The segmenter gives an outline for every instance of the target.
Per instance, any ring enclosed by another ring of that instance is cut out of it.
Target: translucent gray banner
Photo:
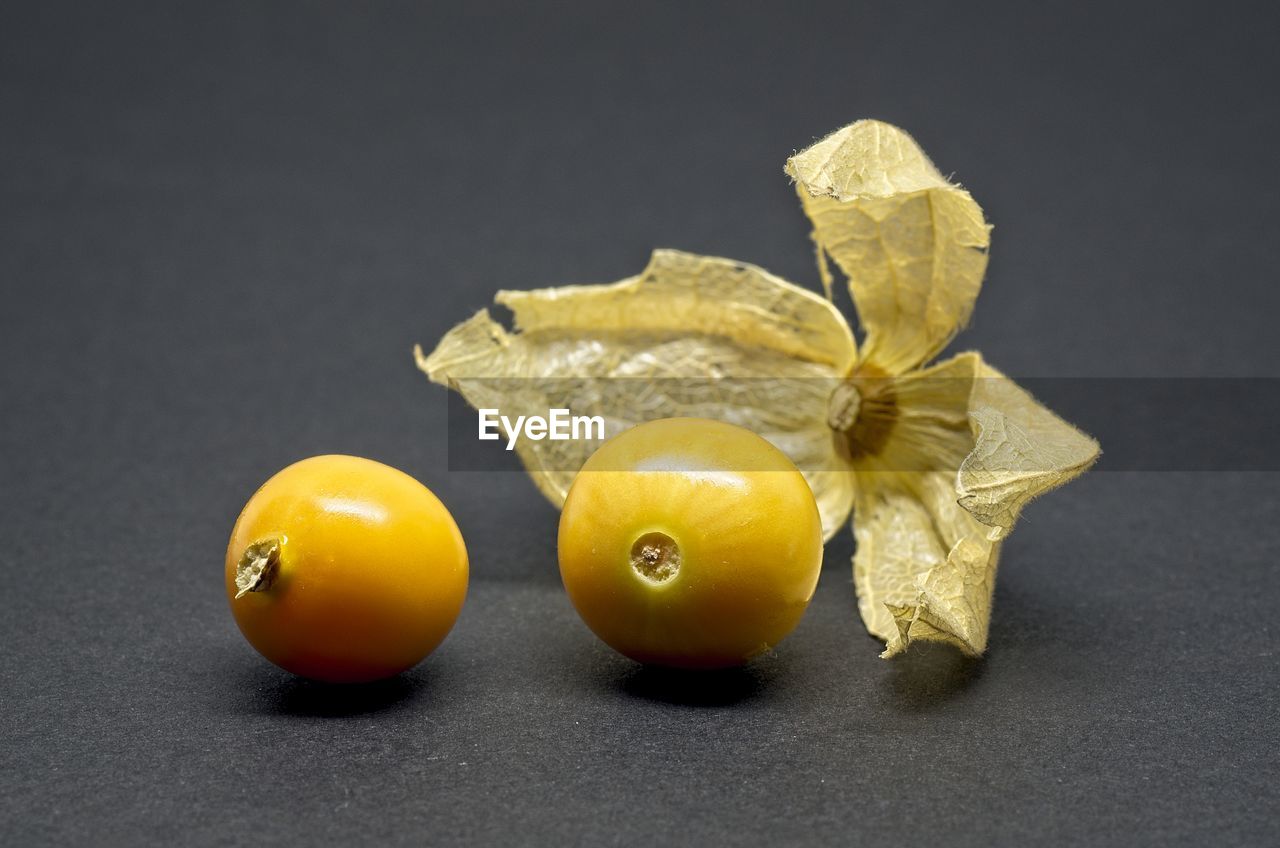
[[[448,392],[448,464],[452,471],[521,471],[515,448],[535,452],[546,470],[574,471],[602,440],[641,421],[678,415],[712,418],[749,427],[786,451],[803,471],[830,470],[830,452],[888,471],[935,470],[946,463],[931,458],[962,451],[984,409],[1006,417],[1009,438],[1025,437],[1031,446],[1043,441],[1045,420],[1023,409],[1001,410],[1025,395],[1101,443],[1098,471],[1280,471],[1280,378],[1081,378],[965,379],[913,377],[909,383],[867,378],[854,382],[820,379],[588,379],[584,378],[468,380],[459,385],[466,397],[493,411],[484,417],[456,391]],[[1034,471],[1036,451],[1028,450],[1023,460]],[[487,438],[479,437],[487,421]]]

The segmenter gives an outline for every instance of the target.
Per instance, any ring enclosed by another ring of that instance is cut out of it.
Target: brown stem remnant
[[[280,551],[284,541],[283,537],[272,537],[248,545],[237,566],[235,581],[238,591],[234,598],[239,598],[248,593],[264,591],[270,588],[277,574],[280,560]]]
[[[896,391],[893,378],[874,366],[863,365],[834,389],[829,399],[828,424],[833,429],[837,448],[844,457],[851,460],[878,455],[887,444],[899,415]]]

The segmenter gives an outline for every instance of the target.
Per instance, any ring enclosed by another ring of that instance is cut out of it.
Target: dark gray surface
[[[885,664],[855,615],[847,531],[832,541],[815,605],[793,637],[745,672],[690,681],[643,671],[598,645],[570,610],[554,571],[554,512],[519,474],[446,471],[445,393],[414,372],[408,353],[489,301],[496,288],[612,280],[636,272],[654,245],[732,256],[814,285],[807,229],[780,168],[788,153],[858,116],[899,122],[975,193],[996,226],[991,274],[964,342],[1020,376],[1276,376],[1278,311],[1276,21],[1266,7],[893,6],[608,6],[459,10],[257,5],[195,9],[5,5],[0,14],[0,542],[5,602],[0,624],[0,843],[531,841],[1012,844],[1275,844],[1277,766],[1276,553],[1280,540],[1280,481],[1271,473],[1095,473],[1032,507],[1005,549],[989,657],[973,664],[933,651]],[[455,512],[473,556],[473,588],[455,633],[422,667],[382,687],[333,691],[296,681],[260,660],[236,633],[222,593],[222,550],[240,504],[277,467],[319,451],[363,454],[401,467],[429,484]],[[1069,413],[1085,419],[1126,401],[1119,392]]]

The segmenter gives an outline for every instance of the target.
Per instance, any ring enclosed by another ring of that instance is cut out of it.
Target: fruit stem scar
[[[234,598],[238,599],[249,592],[259,592],[269,589],[277,574],[280,560],[280,550],[286,538],[282,536],[267,538],[249,545],[240,559],[237,566],[235,581],[238,591]]]
[[[638,537],[631,548],[630,565],[641,578],[653,583],[664,583],[674,578],[678,573],[681,563],[680,549],[672,538],[661,532],[650,532]]]

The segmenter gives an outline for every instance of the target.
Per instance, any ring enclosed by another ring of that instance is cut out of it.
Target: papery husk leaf
[[[916,640],[945,641],[972,655],[980,655],[986,647],[1000,541],[1010,532],[1022,507],[1032,498],[1079,475],[1096,460],[1099,450],[1095,441],[1055,415],[975,353],[964,353],[938,365],[894,380],[898,416],[882,451],[875,456],[858,458],[854,572],[861,614],[870,632],[887,642],[884,657],[895,656]]]
[[[805,475],[815,494],[827,538],[845,522],[852,504],[852,476],[847,463],[836,451],[826,421],[827,399],[836,380],[851,368],[856,353],[848,325],[829,302],[755,267],[731,260],[658,250],[643,273],[615,284],[572,286],[524,292],[500,291],[497,300],[513,310],[517,332],[508,332],[483,311],[449,332],[429,357],[418,351],[418,365],[432,380],[455,388],[472,406],[502,409],[503,414],[545,414],[549,408],[569,408],[574,415],[603,415],[607,438],[645,420],[676,416],[709,417],[750,428],[788,454]],[[541,492],[559,508],[576,473],[600,443],[586,440],[520,440],[515,448]]]
[[[990,233],[981,209],[966,190],[947,181],[909,135],[892,125],[865,119],[845,127],[789,159],[786,166],[811,221],[824,286],[830,296],[831,276],[825,260],[829,256],[846,276],[865,336],[859,359],[892,375],[904,374],[936,357],[969,319],[986,267]]]
[[[617,329],[632,331],[649,330],[728,338],[744,346],[758,346],[804,361],[828,365],[838,375],[850,371],[856,355],[851,332],[843,316],[829,302],[758,267],[733,260],[670,250],[655,250],[647,267],[640,275],[611,285],[568,286],[531,291],[500,291],[495,300],[513,310],[516,328],[524,332]]]
[[[905,474],[874,472],[858,475],[854,519],[855,539],[854,576],[861,615],[869,631],[886,642],[885,658],[899,654],[914,640],[946,641],[969,655],[980,655],[986,647],[999,543],[988,538],[985,527],[955,503],[953,475],[941,472],[916,472]]]
[[[1100,444],[1042,405],[1013,381],[975,355],[977,378],[970,403],[970,420],[976,446],[960,466],[956,487],[960,505],[991,529],[992,538],[1001,538],[1013,528],[1019,513],[1029,500],[1070,481],[1091,467],[1100,455]]]

